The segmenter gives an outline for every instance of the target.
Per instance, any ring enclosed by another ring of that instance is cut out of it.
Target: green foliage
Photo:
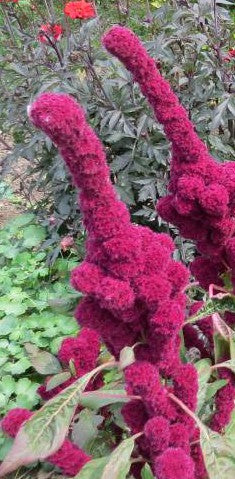
[[[66,388],[62,392],[51,399],[24,424],[18,433],[11,449],[0,467],[0,476],[7,474],[22,465],[26,465],[31,463],[38,459],[42,459],[47,457],[60,448],[67,434],[69,427],[82,393],[90,380],[94,375],[106,367],[104,364],[78,379],[71,385]]]
[[[206,467],[208,472],[209,479],[219,479],[226,476],[226,479],[233,479],[235,474],[235,462],[234,458],[235,454],[235,446],[234,435],[225,434],[224,436],[212,431],[208,428],[204,427],[201,431],[201,445]]]
[[[47,261],[48,249],[41,249],[41,243],[45,240],[47,233],[45,228],[36,224],[34,215],[28,213],[17,217],[10,221],[0,232],[0,253],[1,257],[0,286],[0,370],[2,378],[0,384],[0,401],[2,414],[15,406],[31,408],[37,405],[39,398],[36,393],[37,388],[42,379],[39,374],[53,374],[60,371],[60,366],[55,357],[50,353],[56,353],[63,338],[75,334],[78,326],[72,316],[72,308],[78,297],[68,284],[69,270],[73,267],[75,260],[72,256],[70,259],[59,257],[51,267]],[[51,303],[59,300],[62,298],[66,307],[54,310]]]
[[[154,477],[152,473],[151,469],[148,463],[146,463],[141,472],[141,479],[154,479]]]

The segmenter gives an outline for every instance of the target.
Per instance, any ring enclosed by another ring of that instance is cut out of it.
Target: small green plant
[[[37,405],[40,399],[36,391],[42,380],[40,367],[35,370],[32,366],[32,362],[25,348],[26,342],[48,353],[56,354],[64,337],[75,335],[78,329],[77,324],[72,314],[74,302],[78,296],[70,287],[68,282],[69,272],[75,264],[78,255],[75,249],[71,250],[66,259],[61,253],[51,266],[48,256],[50,249],[47,245],[47,229],[37,224],[35,216],[29,212],[11,220],[0,232],[0,366],[0,406],[2,414],[15,407],[25,407],[31,409]],[[0,459],[5,455],[6,440],[0,437]],[[47,374],[56,372],[47,367]]]

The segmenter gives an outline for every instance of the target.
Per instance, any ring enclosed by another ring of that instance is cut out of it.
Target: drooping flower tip
[[[40,95],[28,108],[30,119],[36,127],[42,129],[51,139],[55,143],[59,146],[65,146],[65,141],[69,139],[71,143],[71,137],[73,134],[74,129],[76,129],[76,133],[84,128],[85,118],[83,110],[75,101],[71,96],[64,94],[47,92]]]
[[[73,19],[88,19],[94,17],[95,17],[96,13],[92,3],[88,2],[84,0],[79,0],[81,1],[74,1],[68,2],[65,6],[64,11],[65,15],[66,15]]]

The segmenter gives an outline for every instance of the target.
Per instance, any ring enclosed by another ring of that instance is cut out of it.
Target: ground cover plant
[[[81,254],[82,250],[77,243],[69,246],[67,237],[62,240],[58,237],[58,257],[51,265],[49,260],[51,251],[48,241],[48,233],[46,228],[38,224],[35,215],[27,213],[14,218],[1,229],[0,238],[1,271],[0,276],[0,372],[1,376],[0,385],[0,400],[1,416],[14,407],[25,407],[31,410],[39,405],[40,397],[36,392],[43,380],[43,376],[62,372],[60,365],[54,356],[58,351],[60,345],[65,337],[77,334],[78,328],[73,316],[73,309],[77,296],[69,285],[69,271],[73,268]],[[1,441],[0,456],[2,460],[10,443],[1,432]]]
[[[79,189],[79,202],[87,235],[85,260],[71,272],[71,285],[84,295],[74,314],[82,329],[78,337],[65,339],[58,350],[58,360],[70,370],[69,377],[48,378],[38,391],[46,404],[33,414],[24,408],[12,409],[1,422],[5,434],[16,438],[0,469],[2,476],[21,466],[41,459],[59,467],[63,474],[81,479],[97,478],[186,479],[206,479],[233,478],[235,470],[234,409],[235,388],[234,384],[234,240],[235,167],[233,162],[217,163],[197,134],[185,110],[136,36],[127,28],[115,26],[102,37],[105,48],[125,65],[149,102],[172,147],[169,193],[158,202],[157,209],[165,220],[177,226],[181,235],[195,243],[197,257],[191,262],[190,269],[172,257],[175,246],[168,233],[156,233],[147,227],[131,223],[130,213],[115,191],[101,142],[88,124],[83,110],[68,94],[44,93],[28,108],[31,122],[46,134],[56,146],[68,167],[74,183]],[[106,345],[100,353],[100,340]]]

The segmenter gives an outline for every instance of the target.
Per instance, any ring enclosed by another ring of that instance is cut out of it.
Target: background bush
[[[234,60],[226,61],[228,50],[234,46],[234,13],[231,2],[225,1],[212,1],[153,1],[150,10],[144,1],[128,2],[108,2],[101,0],[96,5],[100,17],[84,22],[68,19],[63,16],[61,7],[55,2],[48,3],[49,13],[42,1],[35,4],[29,0],[19,0],[19,4],[1,4],[1,31],[3,52],[1,59],[1,94],[0,129],[13,137],[14,147],[4,163],[3,172],[14,171],[14,165],[19,157],[24,157],[28,162],[27,176],[31,177],[28,183],[21,178],[22,190],[35,189],[42,192],[42,198],[33,206],[47,223],[51,215],[56,218],[50,230],[62,234],[69,230],[77,233],[81,228],[81,220],[76,204],[76,194],[70,184],[67,173],[59,156],[49,140],[29,124],[25,109],[35,96],[43,91],[62,91],[73,95],[85,107],[91,126],[95,128],[105,147],[112,174],[113,181],[123,201],[129,205],[134,221],[148,224],[156,230],[162,225],[156,215],[154,205],[157,198],[165,194],[169,165],[169,149],[161,127],[155,121],[144,99],[126,71],[122,66],[104,52],[100,43],[102,33],[110,23],[118,21],[130,25],[145,41],[148,49],[156,60],[162,73],[168,78],[182,101],[202,138],[208,145],[213,155],[221,161],[234,159],[234,146],[235,136],[234,117],[235,107]],[[63,37],[57,44],[57,53],[51,46],[40,43],[37,39],[40,23],[55,21],[62,24],[65,31]],[[55,244],[58,237],[52,234]]]

